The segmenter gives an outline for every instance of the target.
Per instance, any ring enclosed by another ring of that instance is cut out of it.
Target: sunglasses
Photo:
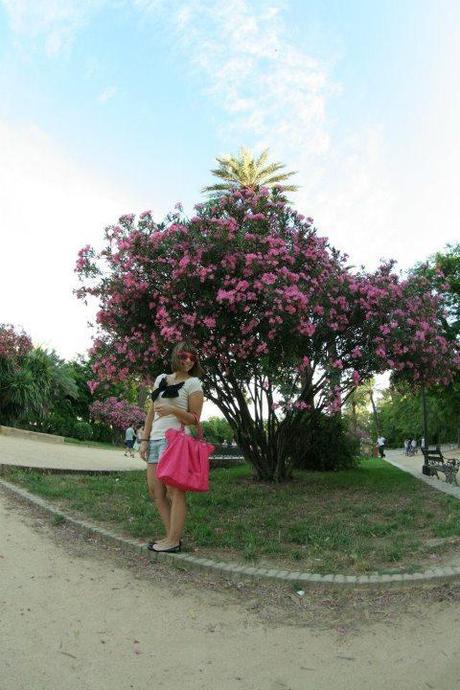
[[[196,356],[191,353],[187,352],[180,352],[177,354],[178,358],[182,361],[184,361],[187,359],[195,363],[197,358],[196,357]]]

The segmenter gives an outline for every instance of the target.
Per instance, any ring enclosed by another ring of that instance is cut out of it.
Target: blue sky
[[[373,268],[381,257],[395,257],[403,269],[458,238],[459,196],[457,190],[460,144],[457,130],[460,113],[460,4],[455,0],[272,0],[9,0],[0,0],[0,223],[4,255],[9,258],[0,275],[1,320],[21,325],[39,342],[69,357],[89,346],[89,332],[85,323],[92,315],[71,295],[75,282],[72,270],[77,249],[85,243],[98,243],[104,226],[126,212],[151,208],[159,217],[180,200],[188,211],[200,198],[200,187],[209,182],[215,156],[246,145],[257,151],[269,145],[273,158],[298,171],[299,192],[292,198],[301,211],[314,217],[319,230],[350,255],[353,261]]]

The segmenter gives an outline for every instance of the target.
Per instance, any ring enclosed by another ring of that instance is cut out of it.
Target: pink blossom
[[[397,376],[411,381],[451,379],[456,345],[444,338],[442,322],[443,301],[411,276],[402,281],[388,262],[372,273],[349,268],[345,255],[332,250],[326,238],[317,236],[309,216],[305,221],[281,198],[282,190],[257,191],[246,189],[228,195],[210,205],[198,206],[195,218],[179,221],[176,211],[152,229],[147,215],[136,224],[132,213],[121,218],[121,225],[110,226],[105,233],[107,244],[98,254],[87,245],[80,251],[76,270],[83,283],[76,294],[83,299],[94,297],[101,302],[98,315],[99,343],[92,349],[98,364],[94,379],[112,379],[131,374],[146,375],[172,345],[186,333],[212,362],[210,372],[239,366],[239,360],[247,362],[244,372],[257,371],[270,378],[275,361],[287,383],[296,375],[304,351],[314,376],[326,371],[323,387],[317,396],[335,409],[342,404],[339,394],[327,389],[338,378],[334,369],[347,369],[340,383],[346,388],[358,375],[363,378],[391,367]],[[338,353],[346,353],[331,364],[327,342],[336,341]]]
[[[264,273],[261,277],[261,281],[265,283],[266,284],[270,285],[276,282],[276,277],[277,276],[272,273]]]
[[[0,324],[0,359],[3,358],[12,361],[22,358],[32,349],[32,339],[23,331],[18,331],[12,324]]]
[[[129,224],[133,222],[135,217],[135,215],[131,213],[129,214],[127,214],[120,216],[119,221],[121,223],[127,223]]]
[[[305,410],[309,410],[311,409],[311,405],[303,401],[295,401],[293,405],[296,409]]]

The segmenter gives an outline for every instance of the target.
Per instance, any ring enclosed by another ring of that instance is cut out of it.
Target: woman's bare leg
[[[171,513],[171,501],[167,493],[166,486],[159,481],[156,476],[156,468],[154,464],[148,464],[147,471],[147,479],[149,494],[157,509],[165,528],[166,537],[163,541],[167,540],[170,531]]]
[[[168,532],[168,540],[170,545],[174,546],[178,545],[181,539],[185,521],[187,505],[186,504],[186,493],[174,487],[170,487],[171,501],[170,524],[170,528]]]

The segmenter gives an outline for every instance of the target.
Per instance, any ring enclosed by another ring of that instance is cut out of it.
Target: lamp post
[[[422,453],[424,449],[428,449],[428,434],[427,415],[426,392],[425,386],[423,386],[422,391],[422,401],[423,421],[424,439],[424,443],[422,447]],[[424,463],[422,469],[422,473],[425,475],[431,476],[431,468],[428,466],[425,453],[424,454]]]

